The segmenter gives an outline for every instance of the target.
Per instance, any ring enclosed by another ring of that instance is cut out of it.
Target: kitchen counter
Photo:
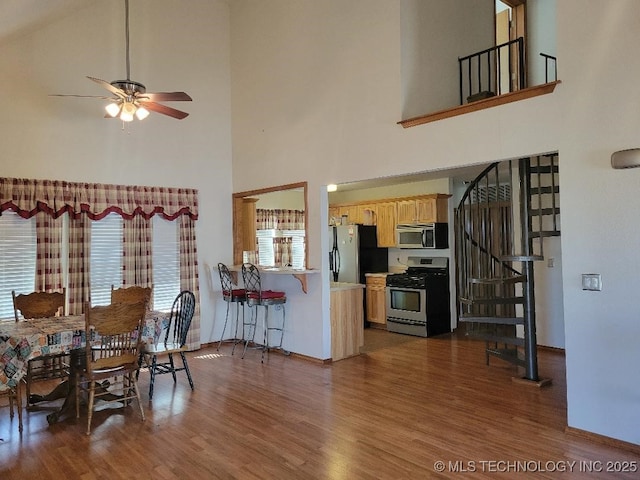
[[[333,293],[333,291],[343,290],[360,289],[364,289],[366,285],[356,283],[342,282],[331,282],[330,285],[330,289]]]
[[[266,267],[257,265],[259,272],[267,274],[289,274],[296,278],[300,282],[302,291],[307,294],[307,274],[311,274],[320,273],[320,270],[311,268],[307,269],[296,269],[289,267]],[[237,277],[237,273],[242,271],[242,265],[233,265],[228,267],[232,275],[236,276],[234,280],[237,285]]]
[[[360,354],[360,349],[364,344],[364,327],[363,294],[364,285],[355,283],[339,282],[332,282],[330,292],[331,346],[331,359],[335,361]]]

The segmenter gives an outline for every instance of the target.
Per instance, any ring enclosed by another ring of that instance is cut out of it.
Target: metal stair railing
[[[535,288],[533,278],[533,262],[543,258],[543,237],[559,235],[558,174],[557,153],[519,159],[515,169],[513,161],[492,163],[468,186],[456,210],[455,222],[459,321],[467,323],[470,336],[487,341],[486,355],[498,357],[524,367],[526,371],[525,376],[528,380],[538,381],[535,318]],[[516,337],[516,325],[524,325],[524,337]],[[521,262],[520,271],[513,267],[513,262]],[[517,349],[524,347],[524,355]]]

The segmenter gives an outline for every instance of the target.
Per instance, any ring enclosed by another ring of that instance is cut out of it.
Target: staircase
[[[486,341],[486,363],[493,356],[525,368],[525,380],[538,382],[535,310],[534,264],[544,259],[544,237],[560,236],[559,217],[558,154],[554,153],[491,164],[467,188],[456,210],[455,216],[456,260],[458,296],[458,321],[468,336]]]

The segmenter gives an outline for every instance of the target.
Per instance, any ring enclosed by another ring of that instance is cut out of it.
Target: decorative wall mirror
[[[282,267],[290,267],[303,270],[308,264],[308,233],[307,182],[296,183],[237,193],[233,193],[233,237],[234,241],[233,256],[234,264],[238,265],[247,260],[247,253],[251,253],[250,260],[254,263],[265,266]]]

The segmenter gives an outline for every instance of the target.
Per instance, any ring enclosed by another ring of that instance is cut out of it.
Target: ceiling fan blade
[[[192,99],[187,93],[183,92],[161,92],[151,93],[147,92],[139,95],[138,94],[138,98],[147,100],[155,102],[170,101],[192,101]]]
[[[149,110],[169,116],[178,119],[183,119],[189,115],[188,113],[179,110],[157,103],[151,101],[147,101],[142,98],[139,101],[140,105]]]
[[[112,97],[105,96],[87,95],[86,95],[64,94],[49,94],[49,96],[68,97],[89,98],[93,98],[109,100],[116,100]]]
[[[126,98],[126,93],[120,89],[115,87],[108,82],[105,81],[100,79],[88,76],[87,77],[87,78],[102,86],[104,88],[116,95],[120,98]]]

